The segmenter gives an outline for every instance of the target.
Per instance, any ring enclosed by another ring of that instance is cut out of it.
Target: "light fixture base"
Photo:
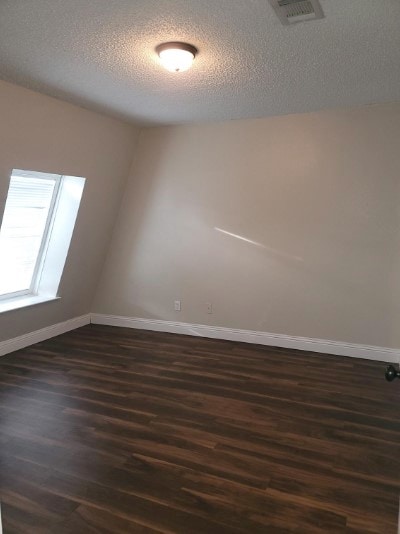
[[[159,45],[155,49],[160,58],[161,63],[165,68],[171,72],[182,72],[188,70],[191,66],[198,51],[196,47],[187,43],[175,41],[171,42],[166,42]]]
[[[155,49],[158,55],[162,52],[166,50],[174,49],[177,50],[183,50],[191,53],[195,58],[199,50],[196,47],[190,44],[182,42],[174,41],[170,42],[167,42],[159,44]]]

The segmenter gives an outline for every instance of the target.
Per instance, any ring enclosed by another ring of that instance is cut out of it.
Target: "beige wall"
[[[48,326],[89,312],[93,296],[118,209],[124,184],[130,168],[137,132],[132,126],[4,82],[0,82],[0,212],[3,212],[11,169],[16,168],[81,176],[87,177],[82,201],[60,289],[61,300],[0,314],[0,341]]]
[[[384,105],[339,112],[327,112],[205,125],[151,128],[141,131],[138,147],[138,158],[129,180],[93,312],[198,323],[400,348],[400,242],[399,206],[400,195],[400,105]],[[174,312],[173,299],[182,299],[182,312]],[[206,314],[206,302],[213,303],[214,314]],[[221,232],[217,228],[252,241],[245,241]]]

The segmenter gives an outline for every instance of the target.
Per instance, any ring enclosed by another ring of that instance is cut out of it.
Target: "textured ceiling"
[[[0,78],[94,109],[137,122],[150,124],[206,121],[265,116],[400,100],[400,0],[321,0],[326,19],[289,26],[282,26],[267,0],[0,0]],[[169,40],[185,40],[197,46],[200,52],[191,71],[174,74],[161,69],[154,49],[157,44]]]

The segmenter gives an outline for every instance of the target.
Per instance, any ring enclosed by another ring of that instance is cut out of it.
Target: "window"
[[[0,232],[0,297],[13,296],[36,292],[37,280],[40,275],[41,260],[45,250],[51,225],[60,184],[61,176],[38,173],[29,173],[21,171],[14,171],[11,176],[7,199]]]
[[[59,284],[67,255],[83,190],[85,179],[74,177],[30,171],[14,170],[11,176],[0,232],[0,312],[56,298]]]

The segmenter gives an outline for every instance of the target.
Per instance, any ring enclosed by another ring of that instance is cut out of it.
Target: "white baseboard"
[[[0,342],[0,356],[7,354],[91,323],[98,324],[181,334],[249,343],[337,355],[368,359],[386,362],[400,363],[400,349],[396,349],[334,341],[247,330],[187,323],[100,314],[86,314],[6,341]]]
[[[0,342],[0,356],[7,354],[45,340],[75,329],[85,325],[90,324],[90,314],[86,314],[45,328],[31,332],[27,334],[4,341]]]
[[[99,314],[91,314],[91,323],[98,324],[173,333],[243,342],[323,353],[396,363],[400,363],[400,349],[395,349],[373,346],[326,340],[255,331],[228,328],[168,321]]]

